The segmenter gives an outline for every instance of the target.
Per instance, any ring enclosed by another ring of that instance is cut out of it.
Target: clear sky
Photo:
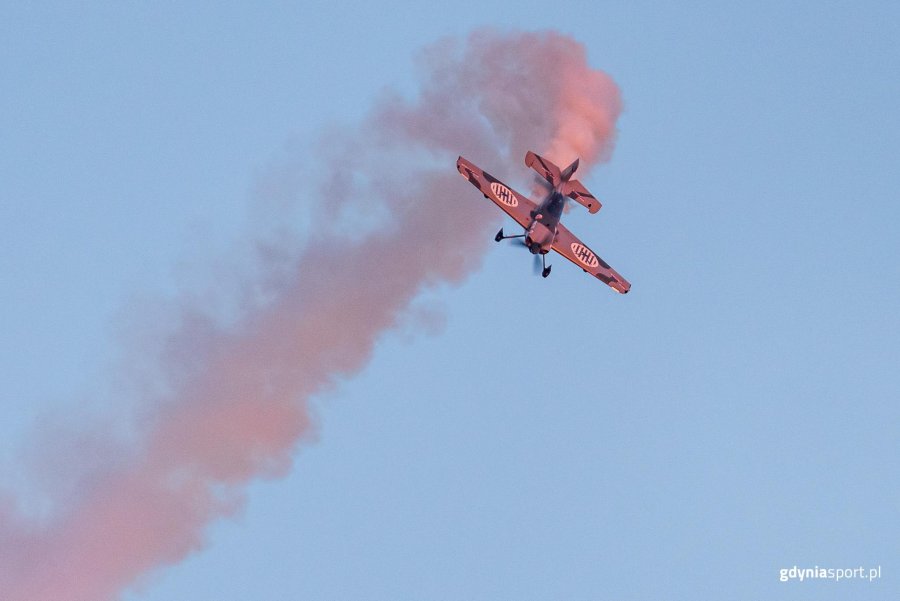
[[[565,223],[633,283],[631,294],[621,297],[558,257],[549,280],[533,277],[528,254],[500,244],[466,283],[429,294],[444,313],[443,326],[434,332],[391,332],[382,337],[366,369],[315,400],[316,436],[300,446],[287,476],[254,484],[238,518],[212,524],[205,550],[146,579],[127,601],[426,599],[895,599],[900,597],[900,329],[899,8],[892,2],[616,3],[463,2],[429,5],[410,2],[370,4],[260,2],[238,7],[214,3],[6,4],[0,20],[0,462],[8,488],[24,488],[18,455],[47,420],[61,421],[87,399],[108,399],[123,323],[152,321],[155,303],[185,288],[204,289],[235,257],[235,241],[264,221],[255,191],[288,149],[313,154],[326,128],[357,123],[386,88],[414,90],[415,56],[424,45],[483,26],[523,30],[556,29],[584,43],[592,66],[605,70],[620,84],[625,104],[613,158],[583,182],[605,203],[597,216],[574,207]],[[883,567],[880,582],[779,582],[778,570],[793,567]],[[460,210],[486,211],[476,190],[461,187]],[[483,167],[511,179],[527,177],[518,163]],[[373,251],[372,270],[391,270],[391,258]]]

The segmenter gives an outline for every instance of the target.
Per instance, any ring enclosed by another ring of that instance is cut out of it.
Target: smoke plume
[[[325,148],[306,151],[305,162],[316,162],[310,172],[331,174],[297,200],[306,215],[318,215],[320,222],[305,234],[302,245],[288,237],[261,239],[257,275],[229,320],[185,307],[164,343],[154,382],[134,382],[136,417],[116,443],[103,430],[74,436],[65,448],[50,446],[50,470],[85,473],[79,486],[51,492],[53,512],[38,519],[22,510],[10,495],[0,497],[0,597],[6,601],[111,601],[147,572],[179,561],[202,547],[207,524],[240,508],[243,488],[255,478],[279,476],[289,469],[296,444],[312,430],[306,404],[313,395],[364,367],[380,334],[397,325],[418,293],[438,284],[459,282],[478,267],[501,217],[455,170],[455,158],[461,154],[499,176],[520,171],[525,150],[534,149],[563,166],[580,155],[583,168],[609,156],[620,104],[617,88],[607,75],[588,66],[583,46],[562,34],[478,31],[464,40],[448,39],[427,48],[419,58],[419,90],[413,99],[390,93],[380,99],[358,127],[332,133]],[[276,181],[265,194],[286,194]],[[96,465],[83,465],[91,457],[98,458]]]

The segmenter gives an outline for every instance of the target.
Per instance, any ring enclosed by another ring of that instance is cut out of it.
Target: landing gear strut
[[[542,276],[543,278],[547,278],[551,272],[552,266],[547,266],[545,260],[546,255],[543,254],[541,255],[543,268],[542,272]]]
[[[525,237],[525,234],[509,236],[505,236],[502,227],[498,232],[495,237],[495,242],[499,242],[504,239],[522,238]]]

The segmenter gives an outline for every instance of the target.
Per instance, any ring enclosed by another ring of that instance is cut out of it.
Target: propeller
[[[540,254],[535,254],[533,257],[533,261],[532,265],[533,271],[536,275],[541,273],[543,269],[543,262]],[[508,241],[511,245],[522,248],[530,252],[523,238],[518,237],[516,238],[508,238]]]

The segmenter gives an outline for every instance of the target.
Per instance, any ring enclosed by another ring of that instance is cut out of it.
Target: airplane
[[[535,170],[551,187],[548,195],[538,204],[514,190],[461,156],[457,159],[457,170],[464,177],[520,225],[526,231],[521,235],[505,236],[502,227],[495,237],[496,242],[506,239],[523,238],[524,244],[533,255],[541,257],[542,277],[546,278],[550,273],[552,266],[546,265],[546,253],[554,250],[622,295],[630,290],[631,284],[586,246],[559,221],[568,199],[572,199],[586,207],[591,214],[598,212],[602,204],[577,180],[571,179],[579,163],[578,159],[563,170],[548,160],[530,151],[525,154],[525,165]]]

